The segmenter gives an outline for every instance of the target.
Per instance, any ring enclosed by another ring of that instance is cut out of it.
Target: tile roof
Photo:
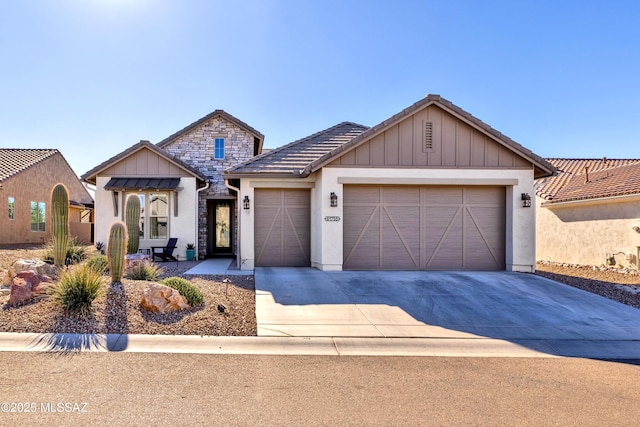
[[[264,174],[293,175],[298,177],[306,167],[324,155],[336,149],[369,129],[365,126],[349,122],[343,122],[334,126],[301,139],[262,154],[247,161],[226,169],[224,174],[235,175],[259,173]]]
[[[555,171],[554,167],[544,159],[464,110],[438,95],[434,94],[429,95],[386,120],[362,133],[362,134],[317,160],[306,169],[302,174],[304,176],[317,170],[329,162],[336,156],[345,151],[350,150],[374,136],[397,123],[403,119],[428,106],[434,104],[485,132],[491,136],[499,143],[531,162],[535,168],[535,178],[552,175]]]
[[[36,164],[60,152],[55,149],[12,149],[0,148],[0,182],[23,171]]]
[[[628,195],[633,194],[640,194],[640,159],[555,159],[546,159],[558,169],[556,176],[541,179],[536,182],[536,194],[550,204],[562,202]]]

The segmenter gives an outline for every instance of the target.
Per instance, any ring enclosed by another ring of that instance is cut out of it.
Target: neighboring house
[[[552,175],[556,171],[551,164],[438,95],[428,96],[372,128],[345,122],[228,168],[223,175],[239,187],[238,200],[239,246],[236,259],[243,270],[259,266],[310,266],[323,270],[362,269],[385,270],[506,270],[532,272],[535,268],[535,210],[529,207],[534,190],[534,179]]]
[[[640,247],[640,185],[640,159],[603,159],[546,159],[559,170],[556,176],[539,179],[536,183],[537,225],[537,259],[586,265],[612,265],[612,259],[617,265],[637,267]]]
[[[51,210],[50,201],[52,188],[58,183],[62,183],[68,188],[70,203],[69,219],[70,223],[70,234],[80,243],[91,243],[92,214],[93,202],[92,198],[60,152],[55,149],[10,149],[0,148],[0,245],[35,244],[42,244],[50,241]]]
[[[264,136],[248,125],[222,110],[216,110],[155,145],[143,140],[82,175],[83,180],[96,186],[96,211],[95,240],[106,242],[111,222],[124,219],[124,207],[127,195],[136,195],[141,198],[140,246],[143,250],[166,245],[170,237],[178,238],[176,254],[184,259],[187,243],[195,243],[200,258],[218,255],[232,255],[236,253],[235,245],[237,198],[236,189],[230,184],[226,183],[222,174],[224,169],[253,157],[261,152]]]

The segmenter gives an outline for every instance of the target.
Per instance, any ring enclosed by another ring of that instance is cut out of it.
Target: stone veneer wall
[[[198,228],[199,232],[198,242],[199,250],[198,256],[203,257],[207,255],[207,200],[231,195],[225,185],[223,175],[224,169],[253,157],[254,143],[254,136],[236,125],[219,116],[217,116],[198,127],[179,137],[169,144],[162,148],[166,151],[198,170],[207,177],[211,187],[200,193],[198,212]],[[214,159],[215,138],[225,138],[225,159]],[[234,238],[233,247],[237,248],[237,216],[234,216]],[[233,214],[237,213],[237,204]]]

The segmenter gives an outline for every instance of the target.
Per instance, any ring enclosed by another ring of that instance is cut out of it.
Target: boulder
[[[148,311],[164,314],[189,308],[186,298],[177,291],[167,286],[153,283],[147,286],[143,291],[141,303],[142,308]]]
[[[48,276],[40,275],[33,271],[23,271],[19,273],[12,279],[10,287],[10,295],[9,304],[13,306],[23,304],[27,302],[31,299],[36,296],[48,294],[50,289],[54,286],[53,280]]]
[[[41,260],[34,259],[28,260],[22,259],[18,259],[12,266],[13,270],[17,273],[24,271],[34,271],[40,275],[51,275],[54,270],[54,266],[45,262]]]
[[[149,256],[145,254],[138,253],[136,254],[129,254],[125,255],[125,269],[131,268],[137,266],[146,262],[150,262],[150,258]]]
[[[17,277],[12,280],[9,302],[9,305],[16,306],[24,304],[33,298],[32,286],[30,282],[20,277]]]

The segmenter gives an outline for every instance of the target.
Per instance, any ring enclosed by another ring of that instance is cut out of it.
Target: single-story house
[[[503,270],[531,272],[535,269],[535,212],[531,205],[535,180],[552,175],[556,169],[545,160],[438,95],[428,96],[372,128],[345,122],[227,168],[223,176],[238,188],[239,222],[238,264],[243,270],[259,266],[311,266],[322,270],[363,269],[388,270]]]
[[[138,195],[143,205],[139,230],[142,249],[165,245],[169,237],[178,237],[178,255],[184,257],[186,243],[196,243],[199,257],[234,256],[240,269],[252,269],[257,266],[310,266],[323,270],[360,269],[427,269],[533,271],[535,267],[535,214],[531,204],[534,179],[552,175],[556,169],[545,160],[438,95],[430,95],[372,128],[347,121],[263,154],[264,135],[222,110],[217,110],[157,144],[142,141],[85,173],[81,178],[96,186],[96,240],[106,241],[110,223],[124,217],[123,208],[127,196]]]
[[[68,188],[70,204],[69,219],[71,236],[81,243],[91,243],[93,199],[60,152],[55,149],[20,149],[0,148],[0,199],[2,207],[0,218],[0,245],[44,244],[50,240],[51,228],[51,215],[50,202],[52,189],[58,183],[62,183]]]
[[[199,258],[224,255],[231,256],[236,253],[236,189],[225,181],[222,173],[224,169],[253,157],[261,153],[264,136],[248,125],[222,110],[216,110],[156,144],[145,141],[141,141],[85,173],[81,179],[95,186],[95,241],[107,242],[110,225],[115,221],[124,219],[124,209],[126,198],[130,195],[136,195],[141,199],[140,238],[140,247],[143,251],[166,245],[169,237],[178,238],[176,254],[184,260],[187,244],[195,244]]]
[[[640,159],[602,159],[546,159],[559,170],[556,175],[536,180],[537,228],[536,238],[537,244],[536,256],[538,260],[587,265],[613,265],[637,268],[640,248]]]

